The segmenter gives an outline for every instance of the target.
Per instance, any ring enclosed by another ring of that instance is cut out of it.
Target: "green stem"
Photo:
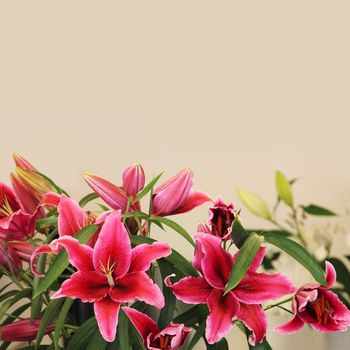
[[[293,300],[293,297],[291,297],[282,301],[272,305],[268,305],[268,306],[264,308],[264,312],[265,311],[269,310],[275,307],[280,307],[280,305],[282,305],[288,302]]]

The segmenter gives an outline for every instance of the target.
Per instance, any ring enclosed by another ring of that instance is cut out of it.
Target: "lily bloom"
[[[123,182],[123,188],[127,195],[133,197],[137,195],[143,188],[145,183],[145,176],[144,171],[142,167],[139,163],[133,163],[130,165],[124,170],[122,178]]]
[[[24,320],[19,320],[3,326],[0,326],[0,340],[5,342],[26,341],[31,341],[36,339],[41,320],[39,319],[32,320],[28,319],[22,319]],[[55,328],[54,324],[50,323],[47,327],[44,334],[48,334],[52,332]]]
[[[197,192],[192,191],[193,181],[193,173],[191,169],[187,168],[181,171],[173,177],[155,189],[153,195],[152,211],[154,215],[161,216],[173,215],[187,212],[204,203],[212,200],[206,193],[195,191]]]
[[[35,221],[36,215],[27,213],[22,210],[21,204],[19,200],[13,191],[10,187],[0,182],[0,238],[11,240],[26,240],[28,237],[33,236],[35,229]]]
[[[336,280],[336,272],[332,264],[326,261],[326,274],[327,288],[317,283],[310,283],[305,285],[298,289],[293,300],[292,305],[294,316],[291,320],[275,328],[276,331],[280,333],[294,333],[303,327],[305,323],[310,324],[316,331],[323,332],[333,332],[346,330],[350,325],[350,312],[342,302],[341,302],[336,294],[328,289],[332,287]]]
[[[70,263],[79,270],[70,276],[72,277],[63,282],[60,289],[51,298],[70,297],[74,299],[79,299],[83,302],[94,303],[94,310],[100,331],[105,340],[111,342],[115,340],[119,310],[121,304],[138,300],[142,301],[161,309],[164,305],[164,297],[160,289],[148,276],[146,272],[154,260],[169,255],[171,251],[168,244],[158,242],[151,244],[141,244],[132,249],[128,233],[123,224],[120,217],[120,211],[115,211],[107,216],[102,227],[94,248],[80,242],[71,236],[63,236],[53,241],[43,250],[39,248],[32,254],[31,265],[33,273],[40,275],[34,267],[37,256],[43,252],[57,254],[63,246],[67,251]]]
[[[182,324],[176,324],[172,323],[161,331],[159,331],[158,325],[148,316],[132,308],[126,307],[122,307],[123,311],[126,313],[140,335],[141,336],[145,346],[150,350],[175,350],[179,348],[184,342],[187,336],[191,332],[191,328],[186,327]]]
[[[215,201],[214,206],[209,208],[209,220],[211,228],[206,224],[198,226],[198,232],[208,233],[220,238],[221,240],[225,241],[229,239],[231,234],[233,221],[235,220],[236,214],[233,203],[227,205],[223,202],[221,198],[219,198]]]
[[[237,254],[233,256],[222,248],[220,238],[203,233],[196,233],[194,237],[196,241],[196,248],[193,266],[202,273],[202,277],[186,277],[176,283],[172,284],[169,275],[165,280],[166,285],[171,288],[178,299],[191,304],[207,304],[210,312],[206,322],[206,337],[209,344],[217,342],[229,332],[233,326],[232,318],[240,319],[254,334],[250,337],[250,344],[262,342],[266,334],[267,320],[264,312],[260,304],[269,300],[277,299],[283,296],[294,292],[295,288],[290,280],[280,274],[268,274],[256,272],[264,257],[266,248],[260,248],[253,261],[246,275],[234,289],[225,294],[225,287],[228,282],[230,273],[233,267]]]

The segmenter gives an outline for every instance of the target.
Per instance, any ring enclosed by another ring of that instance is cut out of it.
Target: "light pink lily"
[[[280,333],[294,333],[301,329],[305,323],[310,324],[312,328],[320,332],[333,332],[346,330],[350,325],[350,312],[342,302],[341,302],[336,294],[328,289],[332,287],[336,280],[336,272],[332,264],[326,261],[326,274],[327,288],[317,283],[310,283],[305,285],[298,289],[293,300],[292,305],[294,316],[291,320],[275,328],[276,331]]]
[[[11,240],[26,240],[28,237],[33,236],[35,229],[35,221],[36,215],[27,213],[22,209],[21,204],[19,200],[16,196],[12,189],[8,186],[0,182],[0,238]]]
[[[211,234],[219,238],[224,241],[230,239],[232,229],[231,227],[236,215],[233,203],[226,205],[220,197],[215,201],[214,206],[209,208],[209,221],[211,228],[206,224],[202,224],[198,226],[197,231]]]
[[[237,254],[233,256],[222,248],[220,238],[203,233],[196,233],[194,236],[196,240],[196,249],[193,266],[202,273],[202,277],[187,277],[174,284],[170,283],[170,276],[165,279],[166,285],[171,288],[178,299],[191,304],[207,304],[210,312],[206,324],[206,339],[211,344],[217,342],[231,330],[233,317],[240,320],[254,333],[250,338],[250,344],[261,343],[266,334],[267,320],[264,312],[260,304],[269,300],[277,299],[295,291],[292,282],[281,274],[268,274],[256,272],[264,257],[266,248],[260,248],[251,265],[246,275],[242,280],[239,285],[225,295],[224,291]]]
[[[0,340],[7,342],[13,342],[20,341],[22,342],[27,341],[31,341],[36,339],[41,320],[39,319],[32,320],[28,319],[22,319],[0,327]],[[45,330],[43,334],[48,334],[52,332],[55,328],[54,324],[50,323]]]
[[[162,216],[172,215],[187,212],[204,203],[212,199],[206,194],[202,192],[196,192],[192,191],[193,181],[193,173],[191,169],[185,168],[173,177],[155,189],[153,195],[152,213],[155,215]]]
[[[159,329],[157,324],[148,316],[132,308],[126,307],[122,307],[123,311],[126,313],[140,335],[143,341],[145,346],[150,350],[175,350],[179,348],[184,342],[187,336],[191,332],[191,328],[186,327],[182,324],[178,324],[172,323],[161,331]]]
[[[77,272],[72,275],[70,279],[64,281],[60,289],[51,298],[70,297],[74,299],[78,298],[85,302],[93,302],[96,317],[100,331],[105,340],[110,342],[115,340],[120,304],[140,300],[161,309],[164,305],[164,298],[159,288],[148,276],[146,272],[154,260],[169,255],[171,251],[169,246],[165,243],[141,244],[132,249],[128,233],[121,221],[120,211],[116,211],[107,216],[104,223],[94,248],[84,244],[80,244],[78,240],[70,236],[64,236],[52,241],[50,245],[46,247],[46,253],[57,254],[63,246],[68,252],[70,263],[77,268]],[[33,273],[40,275],[34,267],[37,256],[43,252],[39,247],[34,253],[31,260],[31,265]]]

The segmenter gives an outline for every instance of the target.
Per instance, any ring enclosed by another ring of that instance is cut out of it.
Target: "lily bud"
[[[16,166],[24,170],[37,171],[37,169],[23,157],[20,155],[16,153],[14,153],[13,156]]]
[[[128,196],[136,196],[137,193],[143,189],[145,182],[145,176],[144,171],[141,165],[137,163],[133,163],[130,165],[124,170],[122,178],[123,180],[123,188],[127,195]]]
[[[192,169],[186,168],[154,190],[153,205],[153,214],[156,215],[163,216],[183,213],[191,210],[207,201],[211,201],[211,198],[207,194],[200,192],[192,192],[193,180],[193,174]]]
[[[41,320],[39,319],[32,320],[28,319],[24,319],[22,320],[16,321],[6,325],[0,327],[0,340],[5,342],[24,341],[31,341],[36,339]],[[49,324],[46,329],[44,334],[51,333],[55,328],[54,324]]]

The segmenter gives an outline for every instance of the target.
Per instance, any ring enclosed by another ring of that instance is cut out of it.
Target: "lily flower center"
[[[5,216],[9,216],[14,213],[13,212],[13,211],[6,196],[4,196],[2,202],[2,206],[0,208],[0,214],[3,214]]]
[[[322,295],[312,302],[308,304],[308,311],[310,311],[313,316],[316,317],[318,324],[321,324],[326,325],[329,319],[330,315],[333,311],[328,300],[323,294],[320,294]]]
[[[175,335],[164,334],[166,335],[160,335],[159,338],[155,339],[153,342],[152,347],[154,347],[163,350],[170,350],[171,348],[171,341],[174,336]]]
[[[105,267],[103,264],[100,259],[100,267],[103,273],[106,275],[108,283],[111,287],[113,287],[115,286],[115,282],[113,277],[113,273],[115,264],[115,261],[114,263],[110,265],[110,256],[109,256],[107,261],[107,265]]]
[[[215,209],[214,211],[213,209],[214,215],[214,216],[211,222],[213,230],[219,237],[223,237],[224,236],[228,233],[228,229],[232,226],[232,222],[234,221],[234,214],[228,211],[229,210],[219,209]]]

